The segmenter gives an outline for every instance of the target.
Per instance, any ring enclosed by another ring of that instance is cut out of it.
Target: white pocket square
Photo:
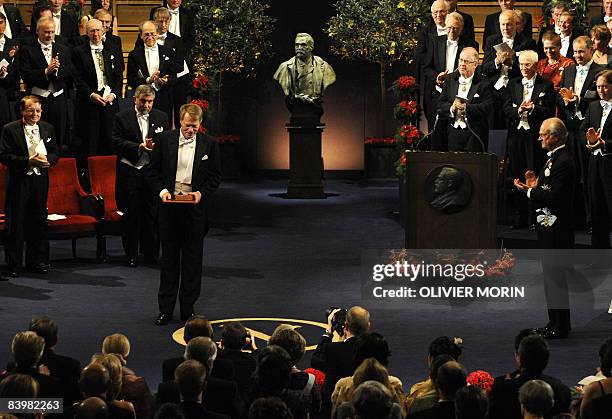
[[[164,60],[169,60],[169,57],[168,56],[164,56]]]
[[[539,95],[539,97],[544,97],[545,96],[545,92],[540,92]]]
[[[514,108],[515,106],[515,108],[519,106],[513,103],[514,104],[512,104]]]
[[[157,133],[163,132],[163,127],[157,127],[154,132]]]
[[[46,141],[46,142],[50,142],[52,139],[50,136]]]
[[[204,155],[201,160],[203,161],[208,159],[208,155]]]
[[[114,55],[111,55],[110,58],[112,60],[114,60]]]
[[[478,93],[477,93],[472,97],[477,98],[475,97],[480,97]]]

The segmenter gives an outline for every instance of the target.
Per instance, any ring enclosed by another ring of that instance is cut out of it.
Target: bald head
[[[98,397],[89,397],[84,400],[78,404],[76,411],[75,418],[78,419],[108,419],[108,412],[107,405],[105,401]]]
[[[85,396],[99,396],[105,398],[107,392],[110,387],[110,375],[107,369],[101,364],[96,363],[86,366],[82,371],[79,383],[79,387]]]
[[[368,331],[370,327],[370,316],[369,312],[365,309],[359,306],[355,306],[348,310],[346,318],[346,329],[354,336],[359,336]]]

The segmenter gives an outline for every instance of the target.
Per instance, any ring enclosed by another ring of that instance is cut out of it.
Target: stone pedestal
[[[287,125],[287,129],[289,133],[290,149],[290,172],[286,198],[301,199],[316,199],[325,198],[323,183],[323,162],[321,148],[321,136],[325,125],[305,126]]]

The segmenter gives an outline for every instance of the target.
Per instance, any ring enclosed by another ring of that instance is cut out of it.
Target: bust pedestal
[[[300,102],[290,104],[291,116],[290,121],[286,126],[289,133],[290,149],[289,163],[290,169],[286,198],[299,199],[318,199],[325,198],[323,183],[323,163],[321,147],[321,137],[325,124],[321,124],[320,119],[322,112],[321,106]]]

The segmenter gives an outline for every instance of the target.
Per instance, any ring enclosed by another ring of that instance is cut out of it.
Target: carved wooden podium
[[[404,223],[406,248],[434,249],[444,248],[483,249],[496,247],[497,156],[487,153],[440,152],[408,152],[406,154],[406,185]]]

